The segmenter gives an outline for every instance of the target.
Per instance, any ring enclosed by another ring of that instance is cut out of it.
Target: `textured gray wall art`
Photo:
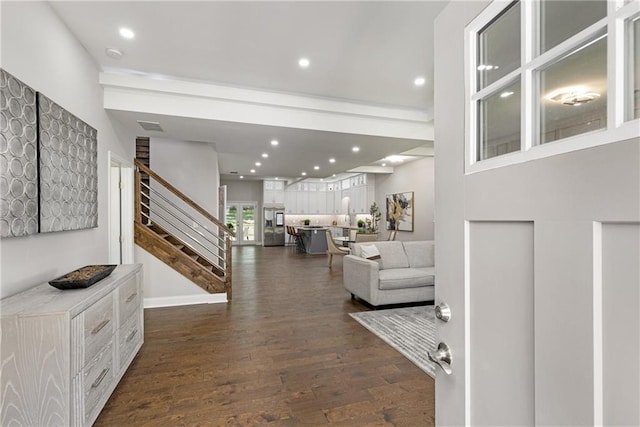
[[[38,93],[39,110],[40,184],[40,232],[73,230],[97,227],[98,214],[97,207],[97,130],[93,128],[40,93]]]
[[[0,68],[0,237],[23,236],[38,233],[38,202],[37,133],[36,92],[4,70]]]

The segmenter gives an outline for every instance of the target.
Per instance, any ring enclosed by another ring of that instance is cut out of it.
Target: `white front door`
[[[436,21],[435,34],[435,178],[436,304],[446,302],[452,310],[449,322],[437,321],[437,342],[445,342],[451,350],[450,376],[438,369],[436,381],[436,422],[438,426],[640,425],[640,139],[637,135],[608,144],[465,174],[465,122],[464,29],[489,3],[451,2]]]

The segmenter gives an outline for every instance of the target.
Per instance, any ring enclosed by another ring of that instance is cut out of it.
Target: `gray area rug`
[[[397,350],[430,376],[435,378],[435,366],[428,360],[427,351],[435,349],[435,315],[433,306],[412,307],[353,313],[349,315],[370,331]]]

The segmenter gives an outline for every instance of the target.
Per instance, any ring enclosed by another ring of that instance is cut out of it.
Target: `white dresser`
[[[118,266],[110,276],[86,289],[60,291],[46,283],[0,301],[0,354],[2,362],[0,374],[0,425],[33,426],[91,426],[142,345],[144,336],[141,273],[141,264]]]

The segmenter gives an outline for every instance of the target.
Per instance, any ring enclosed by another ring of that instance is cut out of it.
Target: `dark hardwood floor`
[[[313,256],[297,253],[290,247],[248,247],[233,248],[234,266],[233,301],[228,304],[197,305],[145,310],[145,343],[96,422],[96,426],[139,426],[144,425],[197,426],[246,426],[270,424],[281,426],[434,426],[434,381],[404,357],[353,320],[348,313],[369,309],[352,299],[342,286],[342,258],[334,259],[333,269],[327,268],[325,256]]]

